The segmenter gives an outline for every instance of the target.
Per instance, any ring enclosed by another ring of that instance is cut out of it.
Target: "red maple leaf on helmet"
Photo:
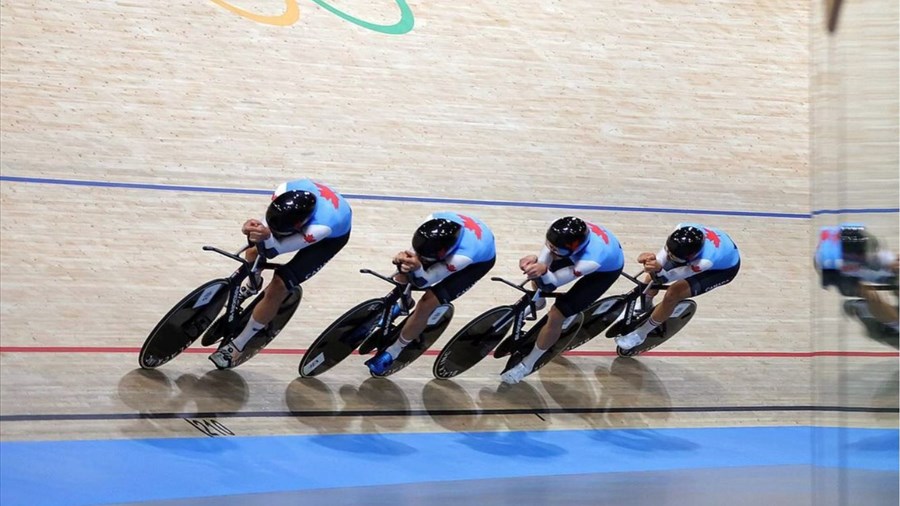
[[[708,239],[713,243],[716,248],[719,248],[721,240],[718,235],[713,231],[711,229],[705,228],[706,235],[706,239]]]
[[[304,237],[305,242],[310,243],[314,243],[316,240],[315,236],[311,234],[305,234]]]
[[[464,229],[465,228],[473,231],[478,239],[481,239],[482,235],[482,230],[479,224],[473,219],[467,216],[461,215],[458,214],[459,218],[463,220]]]
[[[339,201],[337,195],[328,187],[322,184],[318,183],[314,183],[317,188],[319,189],[321,197],[331,202],[334,208],[337,209],[339,208]]]
[[[598,226],[590,222],[588,225],[592,232],[597,235],[601,237],[604,241],[604,243],[609,244],[609,240],[608,236],[604,230]]]

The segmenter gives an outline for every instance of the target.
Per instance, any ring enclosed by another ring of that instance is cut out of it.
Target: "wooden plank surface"
[[[544,229],[556,217],[573,213],[611,228],[623,243],[631,272],[638,252],[656,249],[679,220],[699,220],[732,233],[744,259],[736,282],[701,298],[695,321],[664,350],[715,354],[828,351],[889,352],[854,327],[817,348],[810,336],[811,297],[823,297],[837,309],[838,298],[817,292],[811,271],[810,156],[808,5],[765,2],[485,2],[441,6],[412,1],[416,28],[404,36],[387,36],[351,24],[307,2],[297,24],[269,27],[232,14],[210,2],[174,2],[162,5],[103,2],[43,6],[22,0],[1,1],[0,168],[3,176],[85,181],[85,185],[0,181],[0,340],[4,349],[44,348],[0,353],[0,415],[63,415],[57,420],[0,422],[3,440],[197,435],[183,418],[212,412],[238,434],[423,430],[479,430],[797,424],[836,422],[865,426],[896,426],[896,414],[784,411],[666,412],[665,407],[813,406],[897,407],[896,357],[649,357],[628,361],[604,355],[565,358],[517,387],[498,389],[499,362],[486,362],[452,383],[433,381],[430,355],[389,381],[372,380],[356,355],[318,380],[297,379],[298,354],[337,316],[358,301],[384,294],[385,284],[359,275],[360,267],[389,270],[389,256],[408,245],[413,228],[432,211],[448,208],[478,215],[495,230],[499,257],[493,274],[515,278],[518,257],[539,250]],[[197,284],[231,273],[230,262],[199,250],[205,244],[237,249],[241,221],[263,214],[268,197],[230,190],[267,190],[298,176],[322,179],[353,198],[354,232],[346,249],[307,284],[300,312],[272,346],[294,354],[264,354],[233,372],[214,372],[203,354],[186,354],[154,373],[136,370],[136,352],[46,352],[48,347],[137,348],[164,312]],[[458,328],[488,307],[513,301],[515,292],[484,280],[456,303],[457,315],[438,347]],[[355,2],[356,15],[388,24],[395,18],[394,7]],[[101,186],[103,182],[215,187],[213,192]],[[238,416],[247,412],[338,411],[348,416]],[[683,209],[682,213],[571,209],[577,205]],[[353,415],[378,408],[420,413],[393,417]],[[592,353],[613,351],[612,343],[601,337],[584,348]],[[543,414],[482,414],[477,410],[550,410]],[[278,14],[268,2],[244,2],[245,8]],[[428,204],[423,198],[468,199],[467,203]],[[881,183],[871,203],[887,206]],[[401,201],[377,201],[365,196],[401,196]],[[175,414],[167,418],[127,418],[153,413]],[[815,366],[823,383],[809,384]]]

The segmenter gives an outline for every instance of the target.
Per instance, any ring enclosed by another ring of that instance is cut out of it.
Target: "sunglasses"
[[[552,254],[558,257],[567,257],[572,254],[572,250],[565,248],[560,248],[548,242],[547,241],[546,245]]]
[[[666,247],[666,252],[669,259],[676,263],[685,263],[685,264],[689,262],[689,260],[683,259],[673,254]]]
[[[304,219],[305,220],[294,225],[293,230],[289,232],[279,232],[270,229],[273,235],[278,238],[284,238],[298,233],[302,233],[303,227],[309,222],[311,218]]]

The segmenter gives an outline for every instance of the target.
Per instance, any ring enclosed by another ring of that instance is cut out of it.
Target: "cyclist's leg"
[[[398,339],[385,351],[395,359],[405,346],[420,336],[427,326],[428,319],[436,308],[441,305],[450,303],[468,291],[474,284],[488,273],[495,263],[495,258],[488,261],[473,264],[449,276],[437,284],[426,290],[422,298],[418,301],[416,309],[407,320]]]
[[[276,270],[272,279],[265,289],[262,300],[256,304],[250,320],[242,331],[233,341],[240,351],[248,341],[268,324],[277,314],[282,302],[286,299],[291,291],[315,274],[342,249],[349,239],[349,233],[337,238],[329,238],[303,249],[299,250],[289,262]]]
[[[515,384],[532,372],[536,363],[559,339],[563,325],[566,319],[581,312],[598,299],[613,285],[621,273],[621,269],[616,271],[591,273],[583,277],[577,282],[564,294],[557,297],[554,305],[547,314],[547,320],[544,326],[539,332],[535,345],[529,353],[517,366],[512,368],[501,375],[501,379],[506,383]]]
[[[740,262],[733,267],[726,269],[705,271],[689,278],[672,283],[667,289],[662,301],[656,306],[648,319],[640,326],[629,334],[616,338],[617,345],[621,348],[627,350],[639,345],[646,339],[647,335],[664,322],[671,316],[678,303],[689,297],[702,295],[720,286],[730,283],[736,276],[740,268]]]
[[[615,271],[595,272],[587,275],[578,280],[566,293],[557,297],[554,305],[548,313],[548,321],[541,330],[536,342],[536,347],[545,350],[549,349],[559,338],[564,321],[568,318],[581,312],[596,300],[603,296],[606,292],[615,282],[621,273],[621,269]]]
[[[419,302],[419,306],[404,327],[404,336],[413,339],[417,338],[427,325],[427,321],[433,310],[440,305],[449,303],[463,295],[476,283],[487,274],[494,265],[495,259],[473,264],[449,276],[434,286],[429,288]]]

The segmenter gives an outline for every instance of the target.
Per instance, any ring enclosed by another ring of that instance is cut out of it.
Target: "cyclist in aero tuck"
[[[242,225],[242,232],[251,243],[261,244],[266,258],[272,258],[278,255],[296,251],[294,257],[287,263],[275,271],[273,278],[265,289],[264,298],[253,310],[252,316],[244,329],[230,342],[224,344],[208,358],[220,369],[228,368],[241,354],[246,344],[274,318],[281,303],[290,291],[314,275],[346,245],[350,236],[352,212],[350,206],[343,197],[324,184],[306,178],[281,184],[275,191],[263,220],[249,219]],[[258,253],[256,247],[246,251],[248,261],[254,261]],[[242,296],[246,298],[252,295],[245,285],[242,289]]]
[[[401,270],[395,277],[396,281],[412,283],[415,288],[426,290],[401,332],[399,338],[389,347],[366,362],[371,372],[376,375],[384,374],[407,345],[419,337],[426,326],[429,316],[440,304],[447,304],[464,294],[480,279],[488,273],[495,263],[496,253],[494,235],[485,223],[475,217],[451,212],[433,213],[415,232],[412,241],[412,250],[404,250],[395,255],[393,262]]]

